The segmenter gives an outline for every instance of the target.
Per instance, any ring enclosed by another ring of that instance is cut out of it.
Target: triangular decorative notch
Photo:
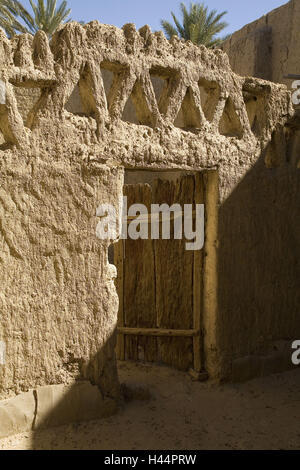
[[[168,89],[169,83],[169,77],[164,70],[165,69],[152,69],[154,70],[150,70],[150,77],[153,89],[158,107],[159,107],[160,101],[163,94]]]
[[[74,89],[65,106],[66,111],[75,115],[82,116],[84,116],[84,108],[81,97],[79,86],[79,82],[78,82]]]
[[[219,125],[219,130],[220,134],[229,137],[235,137],[241,139],[243,135],[243,128],[234,106],[232,99],[229,97],[226,102],[223,113]]]
[[[250,126],[253,133],[256,137],[260,137],[261,134],[266,125],[266,118],[264,100],[264,96],[257,94],[254,92],[246,90],[243,90],[243,96],[245,104]]]
[[[65,106],[65,109],[72,114],[80,116],[96,118],[97,113],[99,108],[107,109],[107,104],[101,71],[96,72],[96,70],[92,69],[88,63],[87,63],[82,70],[79,81],[75,86]]]
[[[141,82],[137,80],[132,90],[132,92],[125,106],[122,117],[122,120],[132,123],[152,127],[155,125],[153,114],[151,110],[151,106],[149,105],[149,101],[147,96],[144,90],[144,87]]]
[[[220,98],[220,87],[217,82],[211,81],[204,79],[199,79],[199,86],[201,98],[201,105],[206,119],[210,122],[212,122],[215,114],[216,108]]]
[[[202,120],[201,118],[201,114],[200,110],[195,101],[194,95],[191,87],[188,87],[187,91],[181,106],[180,110],[174,123],[175,127],[183,129],[191,129],[200,128]]]
[[[122,120],[131,123],[136,124],[140,124],[138,119],[134,105],[132,99],[132,97],[130,96],[126,103],[123,113],[122,118]]]
[[[24,126],[31,129],[33,124],[34,119],[37,109],[37,105],[41,97],[41,89],[36,87],[32,88],[21,86],[14,86],[13,84],[14,93],[17,104],[18,111],[21,116],[23,120]]]
[[[110,96],[112,88],[113,85],[117,74],[118,74],[118,69],[115,69],[115,68],[114,64],[103,62],[100,67],[101,72],[102,76],[107,105],[108,107],[110,100]]]

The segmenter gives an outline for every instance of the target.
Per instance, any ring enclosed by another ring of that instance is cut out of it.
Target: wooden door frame
[[[200,171],[190,170],[190,173],[195,175],[196,180],[195,197],[195,203],[205,204],[205,242],[202,251],[194,251],[193,330],[176,330],[156,328],[151,329],[143,328],[129,328],[125,326],[123,289],[124,283],[124,254],[125,244],[124,240],[116,244],[114,257],[118,272],[117,281],[119,296],[117,355],[120,361],[125,361],[125,337],[131,335],[135,336],[176,337],[189,337],[193,339],[193,368],[190,372],[193,377],[198,380],[207,380],[209,371],[213,375],[210,361],[206,361],[208,350],[217,344],[217,267],[217,252],[218,202],[219,198],[218,175],[217,170]],[[158,173],[171,171],[167,169],[155,171]]]

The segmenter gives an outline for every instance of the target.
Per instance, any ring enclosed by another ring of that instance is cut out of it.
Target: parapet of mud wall
[[[245,26],[240,30],[232,34],[230,38],[225,41],[222,48],[228,55],[233,70],[237,73],[244,76],[253,76],[279,83],[283,83],[290,86],[291,81],[285,77],[289,74],[300,74],[300,61],[298,52],[300,47],[299,27],[300,17],[300,4],[299,0],[290,0],[288,3],[270,12],[261,18]]]
[[[125,169],[162,170],[186,170],[211,172],[215,184],[208,183],[208,204],[214,213],[213,222],[208,224],[206,236],[210,241],[205,263],[203,317],[205,368],[213,379],[232,379],[235,361],[254,356],[267,357],[279,340],[291,340],[296,333],[300,336],[298,316],[299,296],[299,177],[295,166],[286,161],[282,134],[285,123],[293,114],[290,94],[284,86],[253,78],[243,78],[231,71],[227,55],[219,50],[210,50],[173,38],[169,43],[162,33],[152,33],[147,25],[138,31],[130,23],[121,29],[93,22],[84,26],[74,23],[67,24],[55,34],[50,43],[42,31],[34,36],[21,35],[9,40],[1,32],[0,43],[0,126],[2,142],[0,149],[0,341],[6,345],[6,361],[0,368],[0,398],[4,399],[32,390],[31,405],[39,406],[38,390],[55,386],[66,387],[81,383],[97,386],[103,403],[103,415],[120,400],[115,355],[118,298],[114,283],[116,268],[108,263],[108,247],[118,240],[100,240],[96,238],[97,209],[100,204],[112,203],[120,214]],[[58,401],[49,393],[49,402],[56,406]],[[253,374],[260,375],[262,361]],[[77,408],[83,405],[76,397]],[[296,196],[290,198],[290,187]]]

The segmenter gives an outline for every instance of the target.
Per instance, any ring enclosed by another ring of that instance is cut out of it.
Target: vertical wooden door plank
[[[118,294],[119,300],[118,325],[120,327],[125,327],[124,318],[124,257],[124,241],[120,240],[117,244],[114,245],[114,262],[117,268],[117,275],[116,286]],[[119,334],[117,338],[117,346],[116,351],[117,355],[117,359],[123,361],[125,360],[125,340],[124,335]]]
[[[172,240],[155,240],[156,268],[157,304],[158,327],[172,329],[193,329],[193,252],[186,251],[185,240],[174,240],[174,234],[172,229]],[[158,338],[159,357],[161,362],[181,370],[186,370],[193,366],[193,338]],[[194,204],[194,179],[190,176],[184,176],[176,181],[157,180],[154,199],[157,204],[165,203],[170,206],[175,203],[180,204],[182,209],[185,204]]]
[[[202,297],[203,275],[203,249],[200,251],[194,251],[194,268],[193,291],[193,329],[201,331],[201,307]],[[202,336],[201,333],[198,337],[194,337],[193,341],[194,355],[194,369],[196,372],[200,372],[202,368],[202,345]],[[203,175],[199,173],[195,175],[195,204],[204,204],[204,188]]]
[[[124,301],[125,323],[126,327],[133,327],[156,328],[155,288],[154,267],[154,255],[151,237],[146,240],[126,240],[126,253],[124,269]],[[157,341],[155,337],[150,338],[131,336],[127,336],[125,342],[126,356],[127,360],[156,362],[157,357],[156,352],[157,348],[156,345]],[[128,199],[128,208],[133,204],[144,204],[150,213],[152,198],[152,188],[147,184],[140,184],[136,185],[126,185],[124,189],[126,195]]]

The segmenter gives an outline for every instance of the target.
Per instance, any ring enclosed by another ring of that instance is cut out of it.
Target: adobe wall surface
[[[6,365],[0,368],[0,387],[2,396],[46,384],[71,383],[74,379],[89,380],[103,389],[103,393],[116,397],[117,393],[113,342],[118,300],[114,290],[114,272],[107,263],[107,244],[94,239],[96,221],[95,202],[100,200],[114,203],[122,184],[122,172],[102,167],[99,175],[96,170],[92,174],[81,165],[69,165],[62,155],[60,163],[50,165],[37,156],[30,161],[20,158],[14,159],[4,156],[1,160],[0,212],[1,216],[1,268],[0,272],[1,286],[0,302],[1,316],[1,340],[6,342]],[[109,190],[105,190],[109,182]]]
[[[233,309],[240,318],[236,325],[242,323],[249,333],[248,339],[244,344],[245,357],[248,350],[255,354],[253,335],[261,339],[256,346],[265,349],[264,341],[268,336],[280,338],[290,338],[292,334],[292,323],[296,326],[295,335],[299,334],[300,321],[298,311],[299,297],[296,292],[295,283],[299,276],[299,259],[300,251],[297,233],[299,229],[299,205],[300,201],[299,190],[300,172],[293,169],[300,168],[299,137],[299,125],[297,118],[289,122],[281,137],[280,150],[282,165],[270,171],[264,169],[260,160],[239,186],[236,198],[231,197],[220,212],[225,216],[224,225],[228,225],[228,217],[238,217],[240,221],[239,230],[224,239],[224,246],[219,260],[227,270],[229,262],[237,264],[242,257],[244,267],[236,271],[236,277],[230,277],[224,283],[223,298],[228,319]],[[236,32],[223,44],[222,49],[228,54],[231,66],[235,72],[245,76],[253,76],[284,84],[290,88],[292,80],[284,77],[289,74],[299,74],[300,66],[298,50],[300,46],[299,28],[300,14],[300,0],[292,0],[286,4]],[[252,315],[245,316],[243,307],[245,300],[249,306],[252,302]],[[262,319],[272,325],[272,333],[267,334]],[[231,244],[236,245],[232,256],[228,256],[228,249]],[[235,295],[231,296],[228,291],[233,282],[235,286]],[[263,245],[268,233],[269,238],[268,249]],[[282,346],[275,342],[274,349],[278,352]],[[285,309],[290,312],[288,316],[284,316]],[[248,283],[249,276],[254,282]],[[290,324],[291,316],[295,319]],[[236,336],[231,328],[231,335]],[[248,211],[241,209],[246,206]]]
[[[0,399],[41,386],[88,381],[98,386],[104,398],[118,399],[118,384],[114,354],[118,301],[114,284],[115,270],[108,262],[108,246],[116,240],[102,241],[96,238],[97,206],[108,201],[120,209],[124,168],[157,169],[211,170],[219,179],[219,193],[214,193],[218,206],[219,230],[216,221],[206,228],[211,247],[207,254],[204,317],[206,368],[212,378],[231,377],[232,360],[255,353],[265,353],[279,339],[292,339],[299,330],[296,308],[300,301],[296,281],[299,277],[299,210],[298,196],[290,200],[287,184],[299,195],[299,180],[293,165],[289,165],[282,151],[282,128],[293,112],[290,96],[285,87],[257,79],[241,77],[232,72],[226,54],[219,50],[214,51],[175,39],[170,42],[160,33],[152,34],[147,26],[137,32],[132,24],[121,29],[93,22],[84,27],[73,22],[57,32],[49,45],[46,37],[41,31],[34,37],[22,35],[10,41],[2,34],[0,40],[0,124],[4,142],[0,151],[0,238],[2,246],[0,260],[1,294],[0,339],[7,344],[6,364],[0,367]],[[38,100],[29,113],[25,106],[19,111],[15,86],[21,90],[34,89]],[[71,109],[69,101],[77,86],[84,109]],[[135,115],[131,120],[122,113],[130,96]],[[111,78],[111,88],[103,77],[108,74]],[[157,85],[158,79],[164,83],[163,87]],[[294,241],[287,244],[286,236]]]
[[[290,0],[289,2],[271,12],[259,19],[245,26],[240,30],[236,32],[222,45],[222,49],[228,54],[232,69],[237,73],[244,76],[253,76],[279,83],[284,83],[290,87],[292,81],[284,77],[289,74],[300,74],[300,61],[298,52],[300,47],[299,27],[300,17],[300,4],[299,0]]]

